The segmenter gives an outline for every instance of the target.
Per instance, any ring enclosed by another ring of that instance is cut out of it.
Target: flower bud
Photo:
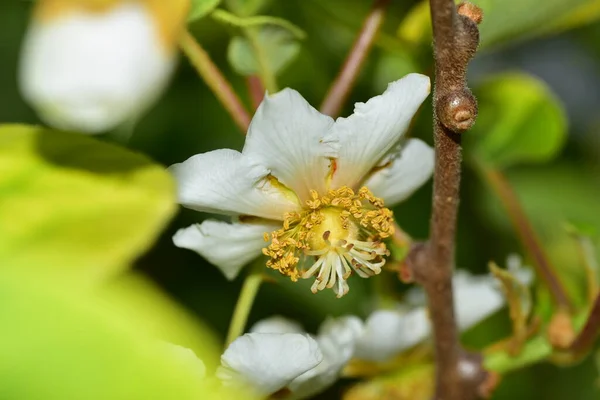
[[[463,132],[471,128],[475,122],[478,110],[476,100],[472,93],[466,88],[460,90],[452,91],[442,96],[436,104],[436,113],[441,123],[447,128],[454,132],[459,133]]]
[[[457,10],[458,14],[463,15],[467,17],[478,25],[482,22],[483,18],[483,11],[476,5],[468,2],[464,2],[457,5]]]
[[[99,133],[113,128],[129,119],[137,117],[155,101],[165,86],[174,68],[178,36],[185,23],[189,0],[137,0],[133,1],[115,0],[38,0],[22,49],[19,79],[23,96],[34,108],[45,122],[60,129],[75,130],[91,133]]]

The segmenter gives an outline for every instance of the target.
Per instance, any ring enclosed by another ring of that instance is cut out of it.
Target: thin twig
[[[230,322],[225,344],[225,349],[237,338],[244,333],[251,309],[263,279],[262,273],[265,270],[261,264],[255,264],[245,278]]]
[[[567,310],[571,309],[571,304],[569,298],[565,289],[555,272],[556,270],[551,263],[544,250],[527,216],[522,207],[516,194],[505,176],[500,171],[484,166],[480,162],[478,166],[483,173],[486,180],[490,185],[506,209],[514,227],[517,232],[524,247],[534,261],[534,265],[537,273],[547,285],[557,306],[562,309]]]
[[[375,38],[383,21],[385,12],[390,0],[375,0],[372,8],[370,12],[367,16],[360,32],[338,75],[329,90],[320,108],[321,112],[332,117],[337,117],[352,88],[368,54],[373,44]]]
[[[570,346],[569,350],[576,355],[583,354],[592,347],[600,332],[600,292],[596,298],[587,320],[583,328]]]
[[[265,89],[259,77],[255,75],[251,75],[246,78],[246,82],[252,105],[253,109],[256,110],[262,101],[265,93]]]
[[[180,44],[181,48],[204,81],[209,87],[231,116],[238,127],[245,134],[250,123],[250,116],[246,109],[230,84],[218,68],[213,62],[208,54],[190,33],[186,31],[181,37]]]
[[[487,376],[481,364],[481,356],[467,354],[460,344],[455,315],[452,281],[454,266],[455,242],[461,172],[461,133],[469,129],[474,122],[477,114],[477,106],[474,98],[466,85],[466,67],[476,50],[479,40],[479,32],[475,21],[482,19],[458,14],[453,0],[430,0],[434,42],[435,74],[435,86],[433,95],[434,117],[435,160],[432,215],[429,240],[421,246],[415,246],[408,259],[415,281],[423,286],[427,295],[435,342],[436,362],[436,383],[435,400],[467,400],[476,398]],[[481,11],[470,3],[467,10],[481,17]]]

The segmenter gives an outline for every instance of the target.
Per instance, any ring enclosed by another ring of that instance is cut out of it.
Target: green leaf
[[[540,362],[547,359],[552,353],[552,347],[545,337],[539,336],[528,341],[524,346],[521,352],[517,355],[513,355],[503,351],[492,352],[484,355],[484,365],[486,369],[500,373],[505,373],[513,370],[522,368],[531,364]]]
[[[480,27],[481,48],[483,49],[519,39],[530,38],[541,35],[554,33],[593,22],[600,18],[600,0],[547,0],[542,4],[535,0],[471,0],[471,2],[479,6],[484,11],[484,17]],[[409,12],[398,28],[397,33],[400,38],[408,43],[414,44],[425,43],[431,41],[431,26],[428,1],[424,0],[413,7]]]
[[[70,286],[55,277],[48,279],[13,269],[2,269],[0,273],[0,324],[2,328],[0,335],[0,369],[3,373],[3,381],[0,387],[0,398],[10,400],[14,399],[43,400],[75,399],[98,400],[160,399],[169,400],[239,398],[235,397],[221,397],[223,393],[203,377],[203,365],[192,354],[165,341],[139,324],[140,318],[133,319],[119,310],[131,307],[129,292],[140,290],[140,285],[125,285],[116,291],[108,289],[110,301],[86,292],[70,290]],[[142,295],[155,293],[152,288],[145,288]],[[178,326],[171,326],[171,330],[185,330]],[[205,344],[203,350],[216,352]],[[160,311],[154,318],[160,320],[163,315]],[[196,329],[195,334],[201,336],[203,332]],[[161,303],[152,300],[152,306]],[[173,322],[172,318],[161,323]]]
[[[84,286],[118,273],[151,245],[175,210],[174,186],[170,175],[160,166],[141,155],[108,143],[104,143],[85,135],[53,131],[40,127],[21,125],[2,125],[0,131],[0,266],[6,267],[35,269],[39,273],[56,273],[79,280]]]
[[[236,14],[242,16],[248,16],[255,15],[270,4],[273,0],[224,0],[227,7]]]
[[[269,26],[259,28],[256,36],[258,43],[265,55],[265,58],[268,63],[267,69],[276,74],[280,73],[299,53],[301,48],[300,44],[289,31],[275,26]],[[230,41],[227,53],[229,62],[237,73],[244,75],[260,74],[260,66],[258,61],[252,44],[247,37],[237,36]]]
[[[515,39],[528,38],[542,34],[547,34],[553,31],[549,27],[559,28],[565,17],[577,10],[597,1],[598,0],[547,0],[542,3],[536,0],[475,0],[471,2],[483,8],[484,18],[480,28],[482,47],[486,47]],[[582,24],[590,21],[581,19]],[[572,20],[569,27],[575,26]]]
[[[474,147],[472,154],[480,160],[500,169],[519,163],[537,163],[549,161],[560,151],[566,140],[567,124],[565,113],[561,105],[545,84],[536,78],[522,73],[509,73],[494,76],[474,91],[478,95],[479,115],[476,123],[468,137]]]
[[[192,0],[190,11],[188,17],[188,22],[192,22],[197,20],[205,16],[214,10],[221,2],[221,0]]]
[[[267,27],[269,26],[278,27],[287,31],[298,39],[303,39],[306,37],[306,33],[301,29],[287,20],[281,18],[268,16],[239,17],[223,10],[216,10],[212,16],[215,20],[235,27],[244,29],[254,27]]]

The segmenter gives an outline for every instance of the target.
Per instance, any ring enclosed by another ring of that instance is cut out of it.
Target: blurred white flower
[[[406,295],[407,304],[400,304],[398,310],[375,310],[366,321],[363,333],[359,338],[356,344],[354,358],[367,361],[380,362],[388,361],[397,356],[403,351],[427,339],[431,334],[431,327],[426,306],[424,293],[421,288],[413,288]],[[460,269],[453,277],[455,309],[459,331],[465,331],[476,325],[505,306],[506,300],[499,283],[491,274],[476,276]],[[522,266],[512,258],[513,262],[509,266],[509,270],[525,285],[529,285],[532,281],[532,275],[530,270]],[[406,307],[412,308],[407,312]]]
[[[45,122],[57,128],[93,133],[103,132],[139,115],[155,101],[168,81],[174,66],[178,33],[184,26],[189,0],[173,0],[162,2],[147,0],[121,1],[89,0],[85,1],[65,0],[39,0],[23,44],[19,79],[23,96],[36,110]]]
[[[266,265],[293,279],[316,277],[312,292],[331,287],[339,298],[348,292],[347,278],[354,272],[364,278],[380,273],[389,253],[382,240],[393,234],[393,215],[389,208],[410,195],[430,177],[433,169],[433,149],[418,139],[401,140],[414,114],[430,91],[429,77],[417,74],[410,74],[398,81],[391,83],[385,93],[364,103],[356,103],[354,115],[336,120],[321,114],[307,103],[298,92],[288,89],[266,96],[253,118],[242,152],[223,149],[193,156],[184,162],[169,167],[179,184],[179,201],[183,206],[200,211],[217,213],[239,217],[231,223],[210,220],[181,230],[172,238],[177,246],[194,250],[219,267],[229,279],[234,278],[245,264],[262,253],[270,257]]]
[[[305,333],[297,323],[281,317],[276,316],[258,322],[251,328],[251,332],[240,337],[231,344],[222,356],[222,364],[217,374],[226,385],[243,385],[253,390],[260,396],[269,396],[277,392],[278,398],[295,399],[307,398],[324,390],[335,382],[353,354],[355,342],[362,330],[362,324],[357,317],[344,317],[336,319],[329,319],[323,323],[317,335],[313,337]]]
[[[323,360],[323,355],[317,342],[308,335],[295,333],[249,333],[238,338],[226,349],[221,358],[222,366],[217,370],[217,375],[225,385],[242,385],[251,389],[258,395],[265,397],[284,389],[297,377],[320,364]]]
[[[370,314],[365,323],[363,333],[358,339],[353,357],[362,360],[378,362],[384,362],[396,356],[403,351],[425,340],[432,333],[426,307],[420,307],[410,311],[390,310],[377,310]]]

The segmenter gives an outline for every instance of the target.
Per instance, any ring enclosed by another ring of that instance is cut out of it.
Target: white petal
[[[349,361],[354,351],[356,341],[363,331],[363,323],[356,317],[348,316],[335,319],[329,319],[324,322],[320,328],[317,339],[320,348],[323,354],[323,361],[318,365],[292,381],[288,386],[292,393],[289,399],[302,399],[310,397],[324,390],[333,384],[339,377],[341,371]]]
[[[466,330],[476,325],[489,316],[502,308],[505,304],[505,300],[496,282],[495,278],[489,275],[479,276],[474,276],[464,271],[457,271],[453,279],[457,322],[460,330]]]
[[[506,266],[508,271],[523,285],[527,286],[531,285],[535,277],[533,272],[531,268],[523,265],[521,255],[514,253],[512,253],[507,256],[506,261]]]
[[[182,163],[172,165],[169,169],[177,181],[179,202],[184,206],[198,211],[211,212],[231,215],[242,214],[274,219],[282,220],[284,213],[297,210],[298,204],[268,183],[265,178],[269,173],[268,169],[258,164],[249,158],[234,150],[228,149],[222,149],[200,154],[191,157]]]
[[[333,124],[332,118],[319,113],[297,92],[291,89],[285,89],[273,95],[267,95],[259,107],[250,125],[243,152],[267,167],[281,182],[293,190],[303,200],[307,199],[312,188],[323,194],[325,186],[325,180],[330,162],[326,157],[331,151],[330,146],[325,145],[320,141],[327,133]]]
[[[236,278],[242,268],[261,254],[261,249],[267,245],[262,235],[266,232],[271,232],[281,227],[279,224],[261,223],[229,223],[213,220],[207,220],[199,224],[195,224],[177,231],[173,238],[174,244],[178,247],[195,251],[221,270],[227,279],[232,280]]]
[[[308,335],[291,333],[281,334],[257,333],[250,333],[242,336],[234,341],[227,349],[221,357],[222,366],[217,370],[217,376],[226,384],[233,385],[237,384],[247,385],[253,388],[260,394],[266,396],[286,387],[295,378],[317,365],[323,360],[323,356],[316,341]]]
[[[133,2],[124,2],[105,12],[72,11],[45,21],[33,20],[23,45],[20,74],[20,83],[23,95],[36,109],[47,123],[59,128],[96,133],[110,129],[130,118],[135,117],[152,104],[164,87],[173,69],[175,58],[173,52],[167,49],[159,42],[158,29],[152,16],[144,5]]]
[[[301,325],[297,322],[286,318],[281,316],[276,315],[259,321],[251,327],[250,332],[259,333],[277,333],[281,334],[286,333],[305,333],[305,332]]]
[[[347,118],[341,118],[337,119],[331,133],[323,140],[327,143],[332,142],[339,142],[339,156],[337,162],[337,169],[333,177],[332,184],[334,188],[345,185],[355,188],[365,176],[398,142],[408,127],[410,122],[418,108],[430,92],[430,82],[428,77],[420,74],[410,74],[395,82],[391,83],[383,94],[372,98],[366,103],[356,103],[353,114]]]
[[[426,309],[423,307],[404,313],[392,310],[381,310],[373,312],[366,321],[366,328],[364,333],[358,341],[355,350],[354,357],[363,360],[381,362],[386,361],[396,356],[403,350],[413,346],[424,340],[429,336],[431,328]]]
[[[424,142],[418,139],[409,139],[404,145],[397,157],[391,160],[391,164],[376,172],[366,180],[365,185],[371,190],[374,195],[383,199],[388,207],[392,206],[397,203],[407,198],[430,178],[433,172],[434,166],[434,150]]]

